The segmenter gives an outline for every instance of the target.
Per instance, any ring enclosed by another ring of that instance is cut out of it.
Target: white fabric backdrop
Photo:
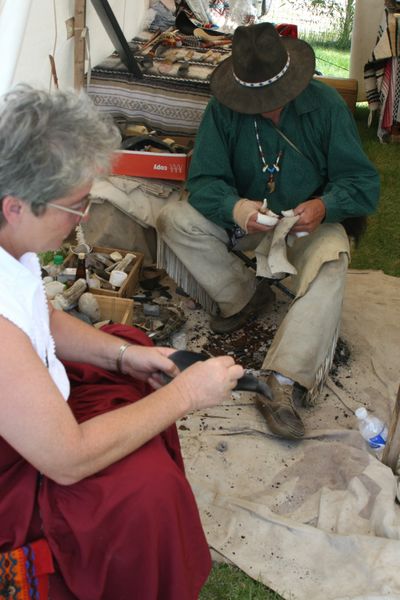
[[[350,78],[354,78],[358,80],[358,101],[366,101],[363,72],[365,64],[368,60],[374,47],[376,41],[379,25],[384,8],[384,0],[356,0],[355,9],[355,13],[352,37],[350,64]]]
[[[0,96],[9,89],[14,76],[15,71],[21,49],[32,0],[18,0],[18,11],[16,15],[15,5],[16,0],[2,0],[0,3],[0,55],[2,58],[2,64],[0,82]]]

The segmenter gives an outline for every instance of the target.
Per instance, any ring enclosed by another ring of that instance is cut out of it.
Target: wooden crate
[[[129,274],[122,286],[118,290],[113,290],[90,288],[90,291],[95,294],[101,296],[118,297],[132,297],[135,293],[137,286],[143,261],[144,255],[136,250],[125,250],[117,248],[112,248],[97,246],[93,246],[93,252],[98,252],[106,254],[110,254],[116,251],[120,253],[123,257],[129,253],[134,254],[136,258]],[[70,252],[64,262],[64,267],[76,267],[77,257],[74,253]]]
[[[96,298],[100,308],[100,320],[110,320],[117,323],[132,325],[133,321],[134,301],[128,298],[122,298],[114,297],[114,298],[98,295]]]
[[[335,77],[313,76],[318,80],[332,87],[334,87],[343,98],[352,112],[353,114],[355,109],[356,105],[358,90],[358,82],[356,79],[348,78]]]

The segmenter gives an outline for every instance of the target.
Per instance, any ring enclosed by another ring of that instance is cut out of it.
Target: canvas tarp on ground
[[[391,598],[400,599],[400,509],[397,502],[398,478],[369,451],[359,432],[353,411],[361,404],[388,423],[399,385],[400,307],[400,280],[375,271],[349,271],[341,334],[351,349],[351,359],[328,381],[316,407],[302,410],[307,436],[300,442],[285,441],[272,436],[254,406],[250,393],[237,393],[229,404],[193,415],[184,420],[180,433],[187,473],[195,492],[210,546],[225,560],[230,561],[256,580],[261,581],[288,600],[345,600]],[[284,300],[280,310],[286,310]]]

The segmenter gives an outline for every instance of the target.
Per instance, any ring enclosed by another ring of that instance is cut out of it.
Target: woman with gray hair
[[[126,326],[109,326],[109,331],[100,331],[47,305],[36,254],[48,250],[55,250],[89,212],[88,196],[94,177],[106,173],[120,137],[110,118],[96,112],[86,95],[69,92],[48,93],[20,85],[0,100],[0,335],[1,339],[0,402],[0,595],[19,597],[28,588],[33,597],[45,599],[49,583],[51,599],[195,600],[210,570],[210,557],[191,489],[184,475],[175,421],[193,410],[216,405],[228,397],[244,370],[227,355],[199,362],[180,373],[169,356],[174,349],[154,346],[142,332]],[[162,387],[162,373],[173,379]]]

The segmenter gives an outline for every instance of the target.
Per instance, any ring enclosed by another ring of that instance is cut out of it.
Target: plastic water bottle
[[[387,440],[388,429],[385,423],[375,416],[369,415],[365,407],[360,407],[356,409],[355,414],[359,422],[359,429],[362,436],[367,442],[370,448],[377,452],[384,448]]]

